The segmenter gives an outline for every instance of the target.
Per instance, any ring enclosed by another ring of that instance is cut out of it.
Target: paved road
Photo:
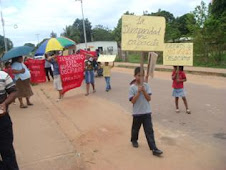
[[[226,125],[225,127],[226,116],[225,112],[226,108],[226,89],[218,89],[210,86],[193,84],[188,82],[185,85],[186,90],[187,94],[188,103],[192,112],[191,116],[187,114],[186,115],[184,105],[180,99],[180,107],[181,113],[177,114],[175,113],[174,100],[172,96],[171,80],[166,80],[158,78],[155,78],[151,80],[150,84],[153,92],[151,104],[153,109],[153,113],[154,121],[171,130],[174,130],[181,133],[181,134],[188,135],[196,139],[200,142],[203,142],[212,146],[216,147],[220,152],[226,149]],[[117,72],[113,72],[112,77],[112,91],[107,93],[103,90],[105,85],[104,82],[104,78],[96,78],[97,93],[96,94],[97,96],[102,97],[119,104],[128,111],[131,112],[131,105],[128,101],[128,84],[134,77],[130,74]],[[205,78],[211,78],[210,76]],[[169,74],[170,77],[170,73],[165,73]]]

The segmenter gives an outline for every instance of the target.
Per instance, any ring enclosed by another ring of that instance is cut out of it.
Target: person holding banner
[[[94,78],[94,73],[93,58],[88,54],[86,54],[85,67],[85,76],[86,88],[86,92],[85,96],[88,96],[89,94],[90,84],[92,85],[93,89],[93,93],[97,92],[96,91],[95,89]]]
[[[63,95],[62,90],[63,90],[61,78],[60,73],[59,66],[57,60],[57,56],[55,55],[52,57],[47,58],[47,62],[48,61],[52,64],[53,68],[53,73],[54,79],[53,77],[53,82],[55,89],[59,92],[59,96],[57,100],[58,101],[60,101],[63,97]]]
[[[183,66],[174,66],[174,69],[172,73],[172,78],[173,82],[172,86],[173,88],[173,92],[172,96],[176,97],[175,98],[176,112],[177,113],[181,112],[179,110],[178,102],[179,104],[179,97],[182,97],[182,99],[185,105],[186,109],[186,113],[188,114],[192,113],[191,112],[188,108],[187,100],[186,99],[184,87],[183,83],[186,82],[186,76],[183,70]]]
[[[157,148],[154,137],[154,133],[153,129],[151,113],[152,113],[150,103],[151,99],[151,95],[152,93],[149,85],[146,83],[141,84],[141,76],[140,72],[141,68],[137,67],[134,72],[135,79],[135,83],[130,86],[129,91],[129,99],[130,101],[133,105],[133,120],[131,134],[131,138],[132,146],[136,148],[139,146],[137,140],[138,142],[139,131],[142,124],[144,129],[145,134],[150,150],[152,150],[154,156],[160,156],[163,152]]]
[[[103,75],[105,79],[106,83],[106,91],[107,93],[110,89],[111,91],[110,77],[111,79],[111,70],[114,66],[114,61],[112,66],[109,66],[109,62],[105,62],[103,68]]]
[[[28,106],[32,106],[33,105],[30,101],[30,98],[33,94],[30,83],[30,80],[31,76],[30,72],[25,64],[23,64],[23,57],[21,56],[17,57],[12,59],[12,69],[14,76],[15,74],[16,87],[18,91],[17,97],[18,97],[20,104],[20,108],[27,108],[27,106]],[[24,105],[23,100],[22,98],[26,98],[27,105]]]
[[[45,54],[45,69],[46,76],[49,82],[50,80],[49,73],[52,78],[53,79],[54,79],[52,70],[51,65],[51,63],[47,60],[46,59],[47,58],[48,58],[47,54]]]

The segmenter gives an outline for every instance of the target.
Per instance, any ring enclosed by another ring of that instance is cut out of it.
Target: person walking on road
[[[17,162],[13,145],[13,132],[11,119],[9,115],[9,110],[8,108],[11,103],[15,100],[17,94],[16,87],[11,77],[6,73],[2,71],[0,71],[0,154],[1,158],[0,163],[0,170],[19,170]]]
[[[47,59],[48,57],[46,53],[45,56],[45,70],[46,76],[48,80],[49,81],[50,81],[50,76],[53,77],[51,78],[54,79],[52,70],[51,65],[51,64]],[[49,73],[51,75],[49,76]]]
[[[184,103],[186,109],[186,113],[189,114],[191,114],[191,111],[189,110],[186,97],[183,83],[187,81],[186,76],[186,75],[183,70],[183,66],[174,66],[174,69],[172,73],[172,78],[173,82],[172,86],[173,88],[173,92],[172,96],[176,97],[175,98],[176,112],[177,113],[179,113],[180,112],[179,107],[179,97],[182,97],[182,99]]]
[[[55,55],[51,57],[50,58],[49,56],[47,60],[53,65],[53,69],[54,81],[53,81],[55,89],[59,92],[59,96],[57,100],[57,101],[61,101],[59,100],[63,99],[63,95],[62,90],[63,90],[61,77],[60,74],[59,66],[57,60],[57,56]]]
[[[106,83],[106,91],[107,93],[110,89],[111,91],[111,86],[110,82],[111,76],[111,70],[114,66],[114,61],[112,66],[109,65],[109,62],[105,62],[104,66],[103,67],[103,75],[105,79]]]
[[[93,93],[94,93],[97,91],[95,90],[94,73],[93,58],[91,57],[87,54],[86,56],[85,65],[85,76],[86,88],[86,92],[85,96],[88,96],[89,94],[90,84],[92,85],[93,89]]]
[[[152,122],[152,118],[151,114],[152,112],[151,107],[149,102],[151,101],[151,94],[152,94],[150,86],[146,83],[141,84],[141,80],[140,82],[141,76],[140,71],[140,67],[136,67],[134,72],[135,82],[130,86],[129,91],[129,99],[130,101],[133,105],[133,120],[131,134],[131,138],[132,146],[136,148],[139,146],[137,140],[138,142],[139,131],[142,124],[144,129],[145,134],[150,150],[152,150],[154,156],[160,156],[163,152],[157,148],[154,137],[154,134]]]

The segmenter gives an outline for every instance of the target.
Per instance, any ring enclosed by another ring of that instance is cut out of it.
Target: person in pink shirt
[[[179,107],[179,97],[182,97],[182,99],[186,108],[186,113],[188,114],[192,113],[191,112],[188,107],[186,96],[184,88],[184,82],[186,82],[187,81],[186,76],[183,70],[183,66],[174,66],[174,69],[172,73],[172,78],[173,82],[172,86],[173,88],[173,92],[172,96],[176,97],[175,98],[176,112],[178,113],[180,112]],[[176,68],[180,67],[179,68],[179,69]]]

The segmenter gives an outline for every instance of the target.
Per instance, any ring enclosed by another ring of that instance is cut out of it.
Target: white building
[[[117,42],[115,41],[96,41],[94,42],[87,42],[87,47],[88,48],[92,51],[96,51],[94,50],[99,49],[100,53],[112,55],[117,55],[118,53],[118,49]],[[83,49],[85,49],[86,47],[85,48],[85,43],[79,43],[81,44],[76,44],[76,50]]]

